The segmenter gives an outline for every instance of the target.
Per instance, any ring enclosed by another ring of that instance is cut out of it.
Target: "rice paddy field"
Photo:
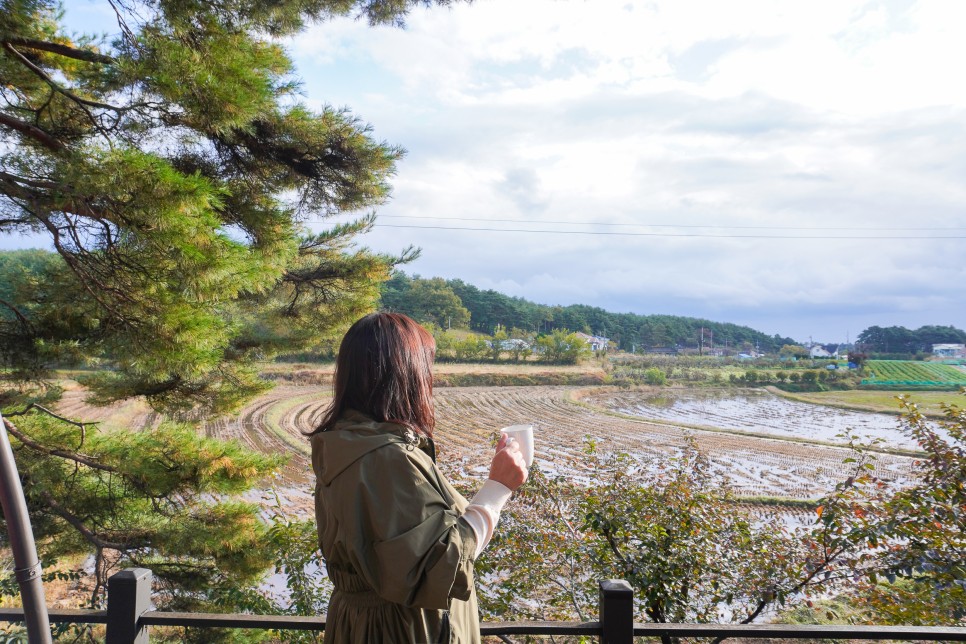
[[[884,445],[898,449],[916,450],[916,443],[900,430],[897,416],[831,408],[816,404],[810,404],[781,397],[762,389],[750,389],[684,390],[678,389],[648,392],[635,392],[598,396],[591,399],[605,406],[625,414],[651,419],[664,420],[695,428],[713,428],[793,439],[800,439],[826,443],[846,443],[842,433],[849,431],[868,442],[875,438],[881,439]]]
[[[843,460],[850,455],[835,434],[847,427],[882,437],[894,447],[911,447],[897,429],[895,416],[862,412],[850,412],[783,399],[761,390],[725,390],[714,392],[686,390],[623,390],[611,387],[524,386],[520,387],[441,387],[436,389],[437,441],[441,462],[472,477],[485,477],[494,439],[500,427],[527,422],[536,427],[536,456],[539,466],[548,472],[579,478],[588,473],[583,452],[586,438],[594,439],[600,449],[626,451],[644,464],[679,451],[690,437],[710,458],[717,472],[728,478],[739,496],[809,500],[818,498],[849,474]],[[273,485],[285,509],[299,515],[310,513],[312,480],[308,442],[302,434],[315,426],[330,400],[328,386],[281,384],[233,416],[206,420],[204,429],[209,436],[236,440],[257,451],[286,454],[291,458]],[[142,403],[132,401],[105,408],[91,408],[83,400],[84,392],[77,386],[68,388],[58,411],[79,419],[100,420],[105,428],[144,428],[161,420]],[[901,483],[912,475],[913,456],[899,453],[879,453],[875,464],[880,478]]]

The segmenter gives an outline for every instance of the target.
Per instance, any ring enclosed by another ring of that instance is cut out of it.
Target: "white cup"
[[[533,425],[527,424],[522,424],[502,428],[500,431],[516,442],[519,446],[527,467],[531,467],[534,456],[534,444]]]

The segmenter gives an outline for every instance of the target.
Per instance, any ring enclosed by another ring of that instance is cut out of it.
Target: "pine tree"
[[[0,4],[0,131],[4,151],[0,156],[0,235],[46,231],[58,257],[28,277],[46,292],[27,290],[25,300],[0,302],[6,343],[16,345],[14,367],[36,370],[69,351],[110,361],[113,371],[87,383],[104,401],[142,394],[161,409],[202,405],[219,412],[264,388],[249,366],[252,359],[312,344],[371,307],[392,266],[415,256],[411,248],[394,257],[353,248],[353,239],[374,223],[371,214],[311,236],[302,227],[306,218],[370,209],[387,198],[389,178],[403,150],[373,138],[369,127],[347,111],[330,108],[314,111],[299,102],[291,62],[277,39],[297,32],[308,21],[355,13],[373,23],[400,22],[414,0],[314,0],[195,2],[114,0],[121,34],[111,42],[64,34],[56,5],[48,0],[3,0]],[[23,308],[61,308],[76,324],[54,328],[37,323]]]
[[[158,412],[224,413],[268,387],[257,375],[256,362],[281,352],[297,351],[333,336],[377,301],[379,286],[395,266],[417,256],[411,247],[392,257],[357,247],[354,240],[373,225],[372,208],[384,201],[401,148],[376,140],[369,127],[345,109],[310,109],[299,100],[291,61],[279,42],[312,22],[349,14],[376,24],[399,24],[418,0],[109,0],[118,20],[118,35],[112,40],[66,34],[58,4],[49,0],[0,0],[0,235],[46,232],[54,251],[0,252],[0,366],[6,367],[0,387],[0,408],[13,441],[45,567],[56,557],[94,552],[96,564],[94,604],[110,567],[134,563],[151,567],[165,592],[156,599],[167,606],[188,609],[214,601],[223,609],[258,600],[250,592],[271,557],[257,506],[232,499],[272,474],[280,460],[248,453],[238,445],[203,439],[189,426],[167,422],[148,432],[104,431],[38,411],[56,401],[58,389],[42,379],[53,368],[77,361],[101,368],[83,381],[97,403],[142,395]],[[305,220],[358,211],[357,220],[309,235]],[[0,579],[0,595],[16,589],[11,579]]]

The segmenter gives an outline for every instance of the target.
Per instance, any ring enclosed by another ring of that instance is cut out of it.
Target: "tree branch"
[[[565,584],[556,577],[551,578],[550,582],[556,585],[567,594],[571,604],[575,611],[581,621],[586,621],[580,606],[574,590],[573,580],[574,576],[574,569],[572,556],[568,562],[571,570],[569,584]]]
[[[54,152],[62,152],[66,150],[67,146],[59,140],[51,135],[43,129],[19,120],[0,111],[0,125],[4,125],[35,140]]]
[[[785,592],[790,595],[799,592],[811,584],[817,575],[827,569],[843,551],[841,549],[836,553],[832,553],[826,552],[821,563],[803,579]],[[759,600],[755,610],[739,623],[744,624],[750,624],[758,617],[765,608],[775,600],[768,600],[763,597]]]
[[[8,417],[19,416],[23,416],[32,409],[37,409],[50,416],[69,424],[79,427],[81,431],[81,439],[80,443],[76,449],[80,449],[83,445],[86,435],[86,426],[89,425],[99,424],[96,422],[90,422],[86,423],[78,421],[74,421],[65,417],[61,416],[41,405],[34,403],[29,403],[27,407],[20,411],[6,414]]]
[[[100,538],[77,517],[68,511],[56,501],[50,493],[46,491],[42,491],[40,495],[46,505],[56,514],[66,521],[76,529],[91,543],[99,548],[107,548],[120,551],[124,551],[135,548],[143,547],[149,544],[129,544],[107,541]]]
[[[763,598],[759,600],[759,601],[756,607],[753,612],[740,622],[742,624],[749,624],[753,622],[758,616],[771,602],[766,600]]]
[[[544,493],[550,500],[554,507],[560,520],[564,523],[570,533],[571,537],[576,541],[579,537],[577,531],[572,523],[565,518],[565,515],[558,496],[554,494],[544,482],[538,479],[535,483],[540,487],[540,491]]]
[[[110,219],[110,213],[103,209],[91,205],[80,198],[68,194],[56,199],[41,190],[51,190],[65,193],[69,193],[71,187],[51,182],[27,179],[8,173],[0,171],[0,189],[8,196],[29,201],[37,205],[42,205],[45,211],[69,213],[93,219]],[[31,211],[35,218],[43,220]],[[28,188],[37,188],[33,190]]]
[[[0,178],[10,183],[21,184],[35,188],[42,189],[56,189],[60,187],[57,183],[35,179],[31,179],[12,174],[4,171],[0,171]]]
[[[45,82],[52,89],[68,98],[70,100],[84,107],[91,107],[110,110],[116,112],[121,112],[126,111],[131,108],[123,108],[83,98],[77,95],[63,87],[55,81],[42,69],[36,65],[26,57],[8,42],[3,42],[3,48],[9,52],[26,67]],[[88,116],[94,121],[93,115],[88,112]]]
[[[45,51],[66,57],[87,62],[106,64],[112,64],[116,62],[116,59],[110,56],[87,50],[74,48],[66,45],[39,40],[15,36],[3,38],[3,42],[36,50]]]
[[[5,418],[3,419],[4,425],[9,433],[14,436],[24,445],[30,448],[45,454],[58,457],[102,471],[113,473],[117,473],[118,469],[114,467],[100,463],[87,456],[82,455],[57,449],[50,449],[33,440],[18,429],[15,425]]]
[[[118,24],[124,36],[129,42],[133,46],[140,50],[141,49],[136,36],[125,20],[121,9],[115,1],[116,0],[108,0],[109,5],[111,6],[115,13]]]
[[[30,333],[34,333],[34,328],[28,318],[22,314],[20,310],[12,304],[0,298],[0,305],[6,306],[7,308],[11,310],[22,326]]]
[[[51,221],[49,215],[52,205],[42,203],[44,195],[38,196],[22,187],[11,183],[0,177],[0,182],[6,183],[9,189],[7,194],[27,201],[36,209],[32,209],[22,204],[20,205],[46,228],[51,235],[55,249],[78,279],[83,289],[88,292],[95,301],[124,325],[133,327],[137,322],[125,315],[103,297],[103,293],[109,293],[120,299],[130,301],[130,297],[120,289],[106,284],[92,272],[92,267],[82,265],[75,253],[64,246],[61,237],[61,229]],[[88,252],[77,243],[80,252],[84,254],[89,262],[96,262]],[[70,226],[72,235],[76,241],[75,225]],[[38,212],[37,209],[43,209],[44,213]]]
[[[624,567],[627,572],[633,572],[633,567],[629,561],[624,556],[620,549],[620,547],[616,542],[614,537],[606,525],[602,525],[601,530],[611,550],[618,560]]]

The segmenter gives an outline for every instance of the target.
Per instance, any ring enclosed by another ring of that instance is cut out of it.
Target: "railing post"
[[[106,644],[148,644],[148,627],[138,625],[139,618],[150,609],[151,597],[152,573],[148,568],[129,568],[114,574],[108,580],[107,632]]]
[[[624,580],[600,580],[599,585],[599,617],[601,628],[600,644],[631,644],[633,640],[633,591],[629,583]]]

